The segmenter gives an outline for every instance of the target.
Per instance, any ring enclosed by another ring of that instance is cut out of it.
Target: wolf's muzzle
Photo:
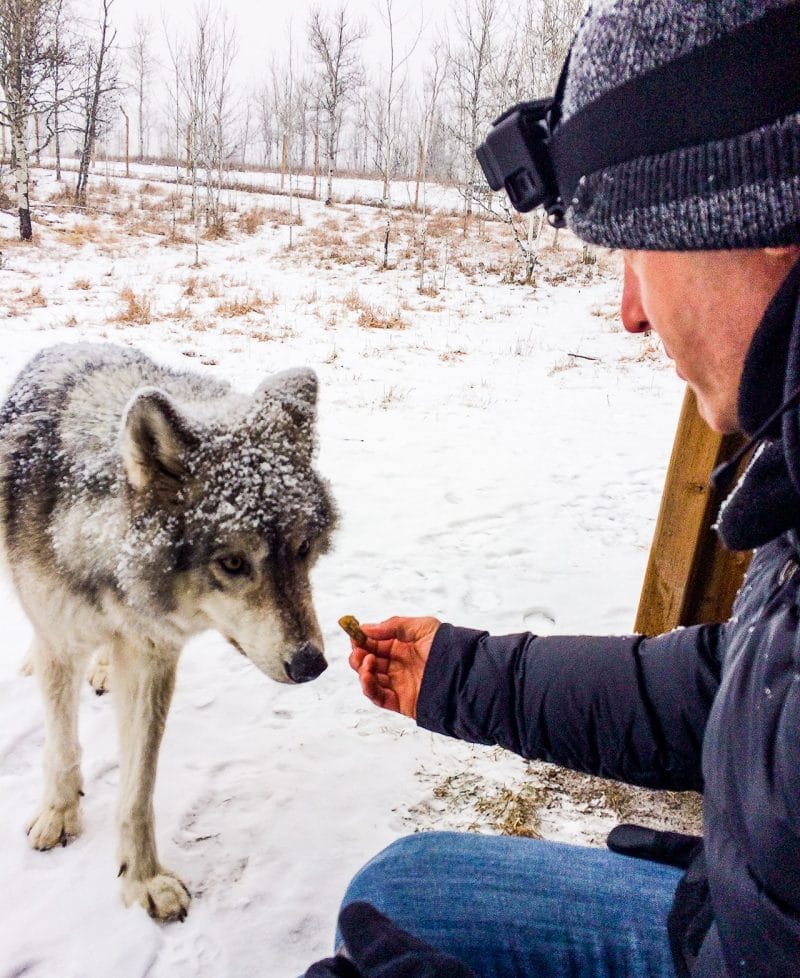
[[[310,642],[305,642],[295,652],[290,662],[284,664],[285,671],[290,680],[296,683],[302,683],[310,681],[318,677],[327,667],[327,663],[321,650]]]

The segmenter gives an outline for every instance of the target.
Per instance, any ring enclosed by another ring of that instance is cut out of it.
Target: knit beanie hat
[[[594,244],[631,249],[664,250],[723,249],[776,246],[800,243],[800,111],[732,137],[707,141],[652,155],[642,156],[583,175],[567,203],[566,221],[579,237]],[[585,107],[622,84],[661,67],[764,17],[772,10],[793,5],[784,0],[596,0],[583,20],[574,42],[564,87],[561,120],[564,124]],[[620,113],[619,126],[648,125],[648,119],[631,119]],[[770,42],[778,52],[787,39],[777,35]],[[792,49],[798,51],[798,38],[792,38]],[[800,73],[800,59],[794,70]]]

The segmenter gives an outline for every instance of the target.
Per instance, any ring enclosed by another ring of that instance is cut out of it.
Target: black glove
[[[685,869],[689,867],[702,848],[702,838],[682,833],[658,830],[634,824],[621,824],[612,829],[607,838],[607,845],[613,851],[620,854],[644,859]]]
[[[344,940],[343,954],[313,965],[304,978],[476,978],[472,970],[449,955],[439,951],[396,926],[392,921],[366,902],[355,902],[344,908],[339,916],[339,927]]]
[[[363,978],[360,972],[356,969],[354,965],[342,956],[338,955],[333,958],[327,958],[312,965],[305,974],[305,978]]]

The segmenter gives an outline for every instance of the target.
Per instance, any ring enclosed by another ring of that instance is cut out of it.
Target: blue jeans
[[[354,878],[342,903],[367,900],[408,931],[471,966],[479,978],[676,978],[665,923],[681,870],[604,850],[521,838],[432,831],[401,838],[371,860]]]

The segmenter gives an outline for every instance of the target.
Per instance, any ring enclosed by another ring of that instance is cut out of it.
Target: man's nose
[[[635,274],[626,262],[624,268],[623,292],[621,302],[621,317],[624,328],[629,332],[634,333],[646,332],[652,328],[648,320],[642,305],[638,280]]]

